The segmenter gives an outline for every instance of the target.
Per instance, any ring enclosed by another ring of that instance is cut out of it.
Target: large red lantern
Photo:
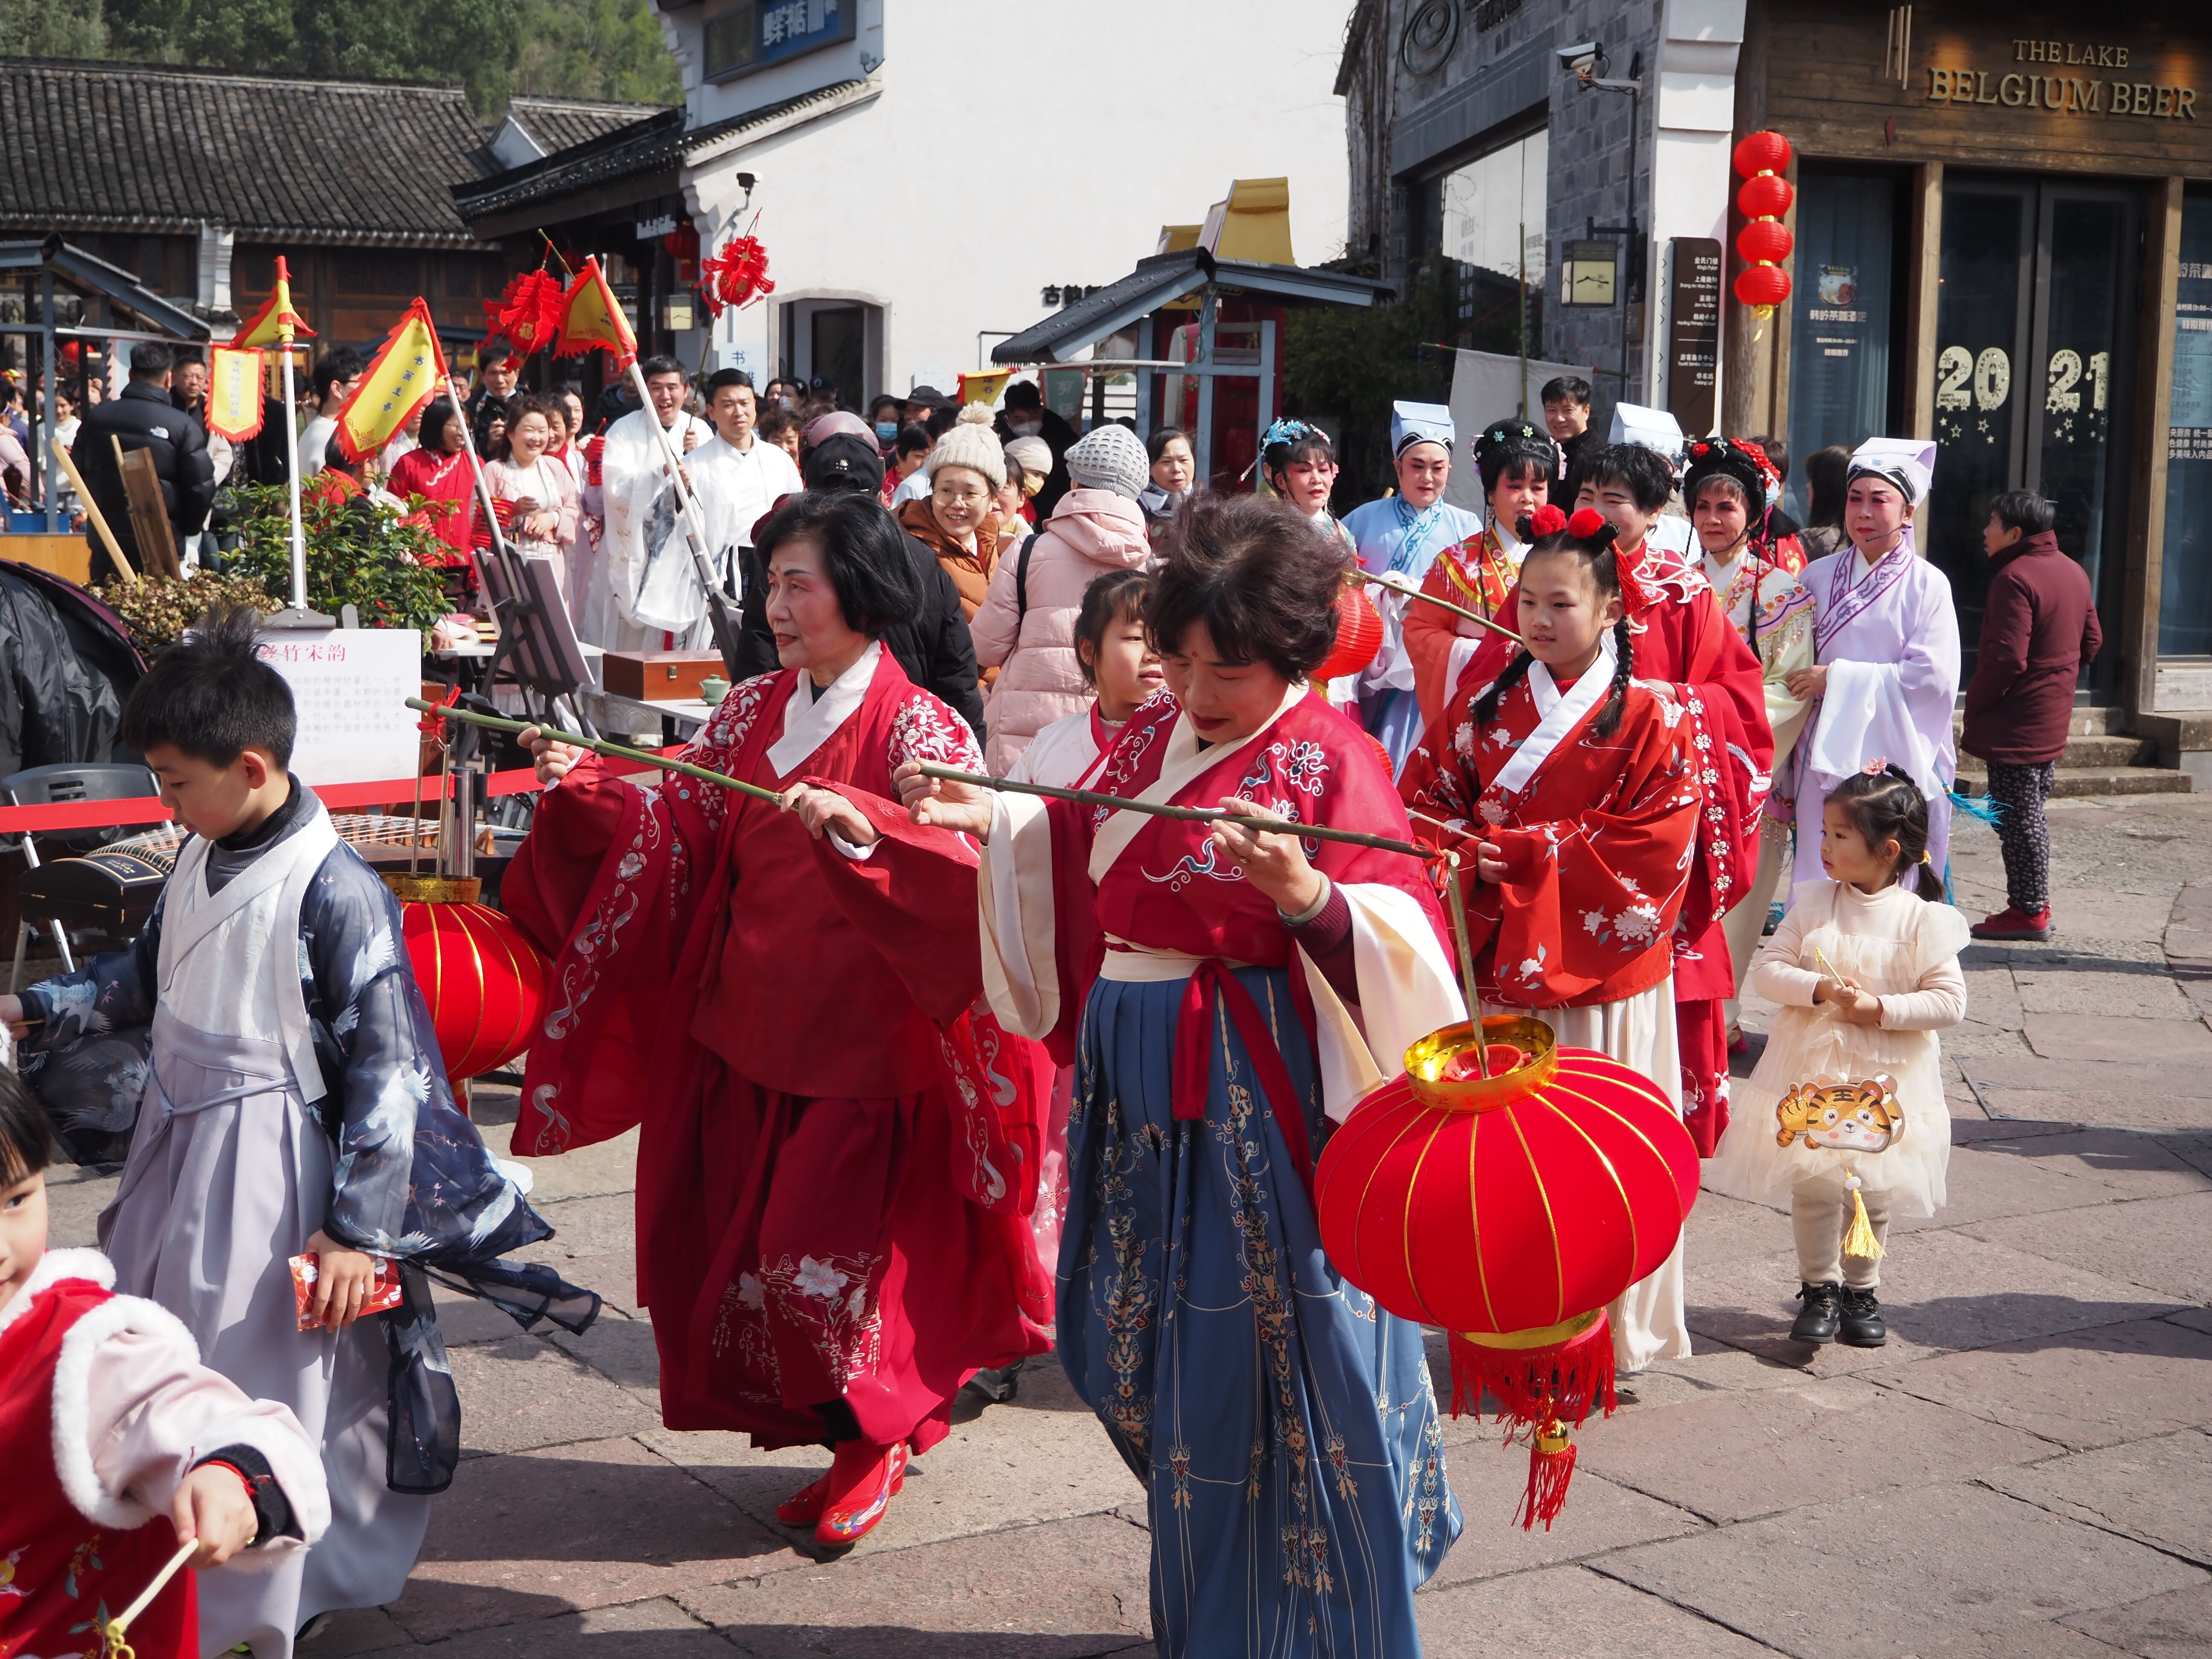
[[[1500,1401],[1504,1420],[1531,1443],[1530,1474],[1520,1520],[1550,1525],[1561,1509],[1576,1455],[1568,1430],[1613,1401],[1613,1360],[1605,1304],[1666,1262],[1696,1197],[1699,1176],[1695,1146],[1658,1087],[1626,1065],[1592,1050],[1557,1048],[1551,1028],[1534,1018],[1486,1017],[1488,1076],[1481,1074],[1469,1025],[1449,1026],[1408,1049],[1406,1073],[1368,1094],[1328,1145],[1316,1171],[1316,1204],[1323,1244],[1341,1274],[1395,1314],[1448,1330],[1455,1410],[1479,1409],[1486,1389]]]
[[[1377,655],[1384,635],[1381,616],[1361,586],[1347,582],[1337,600],[1338,625],[1335,642],[1328,656],[1309,676],[1316,684],[1362,672]]]
[[[1788,211],[1794,199],[1794,191],[1786,179],[1776,175],[1763,174],[1745,182],[1737,192],[1737,205],[1747,219],[1779,218]]]
[[[481,886],[475,879],[396,875],[386,878],[402,902],[403,930],[413,971],[429,1009],[440,1051],[458,1098],[465,1079],[497,1069],[526,1048],[544,1008],[546,961],[504,914],[475,901]]]
[[[1776,220],[1761,219],[1744,226],[1737,237],[1737,251],[1746,259],[1755,263],[1778,264],[1790,256],[1794,247],[1794,237],[1787,228]]]
[[[1770,129],[1748,135],[1736,144],[1733,152],[1732,163],[1737,173],[1747,179],[1761,173],[1781,173],[1786,169],[1792,156],[1792,148],[1784,136]]]
[[[1778,266],[1772,264],[1755,264],[1747,267],[1738,274],[1733,285],[1734,293],[1739,301],[1759,310],[1762,316],[1787,300],[1790,289],[1788,276]]]

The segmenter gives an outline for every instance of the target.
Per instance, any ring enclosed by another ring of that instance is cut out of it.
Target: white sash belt
[[[1099,972],[1100,978],[1118,982],[1138,983],[1168,982],[1188,978],[1202,963],[1218,958],[1135,945],[1109,936]],[[1255,965],[1221,959],[1224,966],[1234,969]]]

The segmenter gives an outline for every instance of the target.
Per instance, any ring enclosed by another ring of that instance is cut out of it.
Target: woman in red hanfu
[[[873,1526],[901,1485],[905,1461],[945,1436],[953,1397],[973,1372],[1042,1352],[1050,1297],[1026,1236],[1051,1071],[1042,1052],[969,1011],[981,994],[974,849],[952,833],[914,826],[896,804],[891,772],[913,758],[981,770],[981,758],[965,721],[908,680],[878,636],[915,607],[902,538],[881,506],[858,496],[799,495],[762,528],[781,671],[735,686],[684,757],[782,793],[785,808],[679,776],[642,788],[576,750],[526,733],[550,787],[503,889],[508,912],[554,959],[550,1010],[530,1056],[515,1150],[542,1156],[608,1138],[643,1117],[637,1183],[639,1295],[654,1322],[665,1422],[672,1428],[744,1430],[767,1449],[819,1441],[835,1448],[831,1468],[778,1510],[827,1544],[848,1544]]]
[[[1731,625],[1693,556],[1656,547],[1650,536],[1673,490],[1672,471],[1664,458],[1641,445],[1619,444],[1596,451],[1578,473],[1581,505],[1595,509],[1613,525],[1624,583],[1641,596],[1630,601],[1628,619],[1639,678],[1668,685],[1697,729],[1693,741],[1704,787],[1691,883],[1674,932],[1674,989],[1685,1121],[1702,1156],[1711,1156],[1728,1119],[1727,1000],[1734,996],[1734,979],[1723,920],[1751,884],[1759,861],[1759,811],[1770,787],[1773,747],[1759,659]],[[1458,685],[1480,688],[1503,672],[1513,647],[1495,638],[1480,643]]]
[[[1613,528],[1596,512],[1540,508],[1516,592],[1517,626],[1527,643],[1491,684],[1465,687],[1410,760],[1401,786],[1415,814],[1462,856],[1462,874],[1485,1006],[1532,1012],[1553,1027],[1560,1043],[1600,1050],[1644,1073],[1680,1110],[1671,933],[1693,884],[1691,853],[1704,794],[1695,726],[1668,687],[1638,678],[1640,646],[1628,621],[1644,599],[1615,550]],[[1618,1367],[1627,1373],[1688,1352],[1680,1244],[1667,1262],[1609,1309]]]
[[[1368,1088],[1400,1071],[1407,1043],[1462,1017],[1437,903],[1418,858],[1354,845],[973,790],[906,771],[899,778],[921,823],[952,824],[984,839],[985,962],[994,1008],[1077,1066],[1056,1326],[1062,1366],[1148,1492],[1155,1638],[1160,1655],[1411,1659],[1420,1652],[1412,1592],[1437,1569],[1459,1530],[1419,1331],[1345,1282],[1322,1252],[1310,1190],[1313,1163],[1330,1127]],[[1147,802],[1197,804],[1410,839],[1408,823],[1373,743],[1305,682],[1332,647],[1346,556],[1289,506],[1249,497],[1208,498],[1184,508],[1145,613],[1170,686],[1131,717],[1092,789]]]
[[[1477,439],[1473,453],[1485,497],[1485,526],[1478,535],[1440,553],[1421,583],[1422,592],[1486,617],[1499,617],[1529,544],[1532,514],[1545,504],[1559,463],[1559,449],[1541,428],[1525,420],[1496,422]],[[1490,631],[1437,605],[1415,603],[1407,606],[1402,637],[1414,671],[1415,689],[1425,727],[1437,718],[1481,639],[1492,637]]]

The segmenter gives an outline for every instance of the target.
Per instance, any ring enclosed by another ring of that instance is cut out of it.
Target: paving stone
[[[1790,1236],[1787,1212],[1711,1191],[1701,1191],[1688,1219],[1686,1261],[1716,1263],[1771,1255],[1778,1237],[1786,1241]]]
[[[572,1356],[537,1336],[517,1336],[500,1343],[451,1350],[453,1374],[462,1405],[464,1446],[469,1452],[509,1452],[574,1441],[593,1440],[657,1427],[659,1413]]]
[[[1966,1230],[1975,1236],[2050,1260],[2071,1263],[2197,1304],[2212,1303],[2212,1192],[2138,1200],[2122,1208],[2099,1208],[1977,1223]]]
[[[545,1204],[579,1198],[629,1193],[634,1189],[638,1130],[634,1128],[610,1140],[549,1158],[526,1158],[511,1152],[512,1123],[482,1127],[484,1140],[500,1158],[510,1158],[530,1171],[533,1180],[532,1202],[542,1209]]]
[[[2163,891],[2153,893],[2053,884],[2049,901],[2063,932],[2059,935],[2067,944],[2123,940],[2152,942],[2163,940],[2172,908],[2172,896]]]
[[[1144,1500],[1143,1488],[1113,1448],[1093,1413],[1074,1395],[1055,1361],[1047,1358],[1025,1367],[1018,1399],[960,1425],[915,1464],[884,1521],[854,1547],[859,1556],[904,1549],[963,1535],[1091,1514]],[[676,1431],[654,1427],[638,1435],[641,1443],[702,1481],[764,1525],[775,1529],[775,1506],[827,1468],[830,1455],[818,1446],[756,1450],[741,1433]],[[804,1549],[813,1549],[810,1529],[781,1529]]]
[[[2024,1468],[1994,1470],[1983,1476],[1990,1485],[2051,1511],[2139,1540],[2206,1566],[2212,1566],[2212,1436],[2191,1428],[2172,1434],[2078,1453]]]
[[[1855,1378],[1831,1378],[1616,1416],[1582,1429],[1579,1465],[1616,1482],[1715,1522],[1738,1522],[1794,1508],[1814,1492],[1832,1501],[1879,1488],[1958,1479],[1990,1468],[2047,1456],[2051,1447],[2041,1438]]]
[[[1802,1659],[1863,1659],[1918,1654],[1984,1632],[2005,1632],[2206,1581],[2203,1572],[2156,1551],[1973,1485],[1885,1491],[1605,1556],[1585,1569],[1621,1579]],[[1814,1595],[1795,1592],[1810,1584],[1826,1587]]]
[[[386,1607],[343,1609],[331,1613],[308,1648],[314,1659],[350,1659],[351,1656],[415,1646],[414,1638],[397,1623]]]
[[[731,1659],[736,1650],[726,1640],[665,1597],[596,1608],[467,1632],[437,1644],[437,1659]],[[325,1650],[319,1641],[302,1650],[313,1659],[325,1659]]]
[[[1431,1589],[1583,1559],[1623,1547],[1673,1537],[1702,1529],[1703,1522],[1680,1508],[1620,1486],[1592,1472],[1585,1456],[1579,1462],[1564,1513],[1552,1528],[1524,1530],[1514,1519],[1523,1498],[1529,1462],[1526,1444],[1504,1445],[1496,1425],[1485,1425],[1480,1437],[1452,1447],[1447,1460],[1447,1477],[1464,1513],[1464,1531],[1430,1582]]]
[[[2147,1659],[2198,1659],[2212,1649],[2212,1587],[2200,1587],[2168,1592],[2106,1608],[2070,1616],[2066,1623],[2124,1653]]]
[[[2212,1424],[2212,1334],[2167,1320],[2148,1320],[1929,1358],[1893,1370],[1869,1373],[1869,1381],[2035,1435],[2077,1450]]]
[[[1903,1233],[1957,1226],[1973,1221],[2069,1209],[2105,1203],[2129,1195],[2125,1188],[2081,1171],[1990,1150],[1954,1145],[1947,1174],[1948,1201],[1934,1218],[1904,1218],[1892,1222],[1893,1231]]]
[[[438,1313],[441,1332],[448,1348],[504,1341],[523,1334],[515,1320],[483,1299],[449,1289],[433,1281],[432,1297]],[[602,1308],[603,1318],[611,1310]]]
[[[1890,1339],[1883,1348],[1859,1350],[1832,1344],[1812,1352],[1786,1336],[1796,1311],[1796,1261],[1794,1249],[1765,1259],[1690,1267],[1685,1297],[1691,1331],[1782,1362],[1802,1365],[1815,1375],[1838,1375],[1897,1367],[1937,1352],[1981,1347],[2164,1315],[2174,1302],[2145,1289],[1960,1231],[1936,1231],[1899,1237],[1882,1262],[1881,1304]],[[2018,1224],[2027,1228],[2043,1224],[2037,1217]]]
[[[2083,1020],[2068,1016],[2038,1013],[2027,1016],[2022,1033],[2035,1054],[2048,1060],[2139,1061],[2149,1058],[2167,1065],[2212,1062],[2212,1029],[2197,1018],[2172,1019],[2111,1018]]]
[[[2212,1067],[2151,1061],[2139,1063],[1978,1055],[1958,1057],[1958,1064],[1990,1116],[2169,1130],[2212,1129]]]
[[[708,1488],[629,1439],[615,1438],[548,1450],[465,1460],[451,1490],[436,1502],[423,1552],[404,1595],[390,1608],[396,1622],[418,1641],[434,1641],[460,1632],[543,1620],[561,1613],[665,1596],[687,1587],[772,1570],[803,1560],[785,1543]]]
[[[2121,1650],[2089,1637],[2064,1624],[2045,1621],[2007,1626],[2001,1630],[1978,1632],[1957,1639],[1939,1642],[1917,1649],[1911,1659],[2122,1659]]]
[[[2059,967],[2037,968],[2015,967],[2014,975],[2024,1013],[2067,1017],[2080,1021],[2112,1018],[2187,1020],[2192,1017],[2192,1008],[2165,971],[2162,953],[2154,972],[2148,964],[2140,969]]]
[[[951,1541],[852,1557],[771,1573],[751,1582],[702,1586],[678,1595],[680,1606],[711,1624],[741,1652],[763,1659],[1083,1659],[1123,1651],[1151,1632],[1147,1591],[1150,1541],[1144,1531],[1109,1516],[1087,1516]]]
[[[1416,1598],[1425,1659],[1492,1659],[1500,1655],[1606,1656],[1606,1659],[1747,1659],[1767,1651],[1712,1620],[1621,1583],[1599,1577],[1586,1566],[1568,1565],[1439,1589]]]
[[[2083,1127],[2070,1122],[1991,1122],[1986,1137],[1977,1133],[1972,1143],[1977,1149],[2022,1158],[2067,1173],[2096,1176],[2131,1200],[2177,1193],[2212,1191],[2212,1172],[2202,1170],[2176,1150],[2177,1144],[2195,1139],[2099,1127]],[[1954,1145],[1960,1139],[1954,1122]]]
[[[92,1168],[58,1164],[46,1170],[49,1248],[95,1248],[97,1216],[113,1198],[119,1183],[119,1175],[101,1175]]]
[[[658,1383],[658,1355],[652,1326],[648,1319],[628,1317],[609,1310],[582,1335],[556,1329],[547,1334],[556,1347],[580,1360],[592,1370],[636,1397],[658,1420],[661,1407]]]

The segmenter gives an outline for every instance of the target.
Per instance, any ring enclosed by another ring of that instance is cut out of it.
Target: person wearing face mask
[[[906,501],[896,512],[901,526],[930,548],[960,592],[963,619],[972,623],[983,602],[1001,551],[1003,527],[994,497],[1006,481],[1004,445],[993,434],[991,411],[981,403],[969,404],[932,451],[926,464],[932,490],[927,500]]]
[[[1558,447],[1532,421],[1511,420],[1495,423],[1478,438],[1472,452],[1483,486],[1486,525],[1478,536],[1441,552],[1421,584],[1423,592],[1486,616],[1498,615],[1528,549],[1531,517],[1547,501],[1559,464]],[[1486,629],[1437,605],[1417,604],[1408,606],[1404,617],[1405,647],[1413,659],[1417,697],[1425,725],[1435,720]]]
[[[1041,438],[1029,437],[1015,439],[1004,446],[1008,465],[1010,495],[1000,501],[1011,523],[1016,518],[1033,530],[1042,518],[1035,501],[1050,471],[1052,459],[1049,448]],[[1025,537],[1028,532],[1015,525],[1015,528]]]
[[[871,403],[868,419],[871,429],[878,443],[880,456],[888,466],[903,421],[903,405],[899,398],[887,395],[880,395]]]
[[[890,457],[885,461],[880,496],[885,506],[894,507],[903,503],[898,492],[921,474],[934,441],[926,425],[910,422],[899,429]],[[903,499],[916,498],[911,490]]]
[[[1078,438],[1077,430],[1064,417],[1044,405],[1040,387],[1033,381],[1017,381],[1006,387],[1001,411],[994,425],[1002,442],[1022,437],[1042,437],[1050,450],[1053,464],[1036,496],[1037,511],[1048,519],[1072,485],[1064,457]]]
[[[1457,434],[1451,413],[1445,405],[1400,401],[1393,406],[1392,443],[1397,492],[1354,509],[1344,520],[1358,545],[1359,563],[1369,574],[1388,574],[1419,588],[1441,550],[1479,535],[1484,526],[1474,514],[1443,501]],[[1383,646],[1358,681],[1359,719],[1391,756],[1395,770],[1401,771],[1421,735],[1422,724],[1413,660],[1404,647],[1403,629],[1409,598],[1370,586],[1370,594],[1384,622]]]

